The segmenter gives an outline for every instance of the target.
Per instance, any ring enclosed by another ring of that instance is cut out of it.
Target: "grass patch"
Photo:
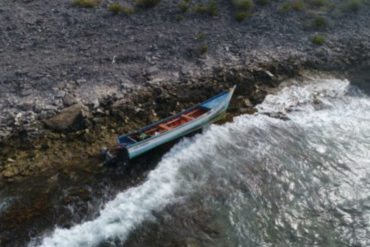
[[[188,11],[189,7],[189,1],[186,1],[185,0],[181,1],[178,5],[178,7],[181,13],[184,13]]]
[[[317,45],[323,45],[326,41],[324,36],[319,35],[315,34],[317,35],[313,35],[312,38],[312,42]]]
[[[122,13],[124,13],[126,15],[131,15],[135,13],[135,11],[133,7],[134,6],[128,5],[124,5],[126,6],[122,7]]]
[[[202,55],[208,52],[208,45],[203,45],[201,48],[201,53]]]
[[[246,18],[250,16],[250,12],[246,11],[240,11],[236,13],[235,12],[234,18],[236,21],[241,22],[246,19]]]
[[[251,16],[254,9],[254,2],[251,0],[231,0],[231,3],[233,6],[237,11],[234,15],[234,19],[239,22],[241,22],[247,18]]]
[[[122,10],[122,8],[120,4],[111,4],[108,6],[108,10],[111,12],[116,15],[120,13]]]
[[[285,13],[292,10],[297,11],[304,11],[306,8],[306,6],[303,0],[295,0],[293,1],[285,2],[280,6],[280,10],[278,10],[282,13]]]
[[[148,9],[153,8],[158,5],[161,1],[162,0],[135,0],[135,2],[134,2],[136,7],[144,9]]]
[[[360,0],[348,0],[345,5],[345,10],[347,11],[356,12],[360,10],[362,6],[363,2]]]
[[[99,5],[99,1],[95,0],[73,0],[71,4],[73,5],[71,6],[78,7],[89,8],[93,8]]]
[[[197,34],[195,38],[196,40],[200,41],[205,40],[206,36],[207,35],[203,32],[201,32]]]
[[[289,2],[284,2],[280,7],[279,11],[282,13],[286,13],[291,10],[291,6]]]
[[[236,8],[242,9],[245,10],[252,10],[254,8],[254,4],[252,0],[231,0],[232,5]]]
[[[307,8],[306,7],[303,1],[301,0],[296,0],[292,2],[291,1],[292,7],[292,9],[296,11],[303,11]]]
[[[184,19],[183,15],[179,14],[178,15],[177,14],[175,18],[177,22],[179,22],[183,20]]]
[[[193,10],[198,13],[203,14],[207,14],[213,16],[217,15],[219,11],[219,7],[216,1],[214,0],[209,0],[209,1],[206,6],[202,5],[199,5],[195,6]]]
[[[311,22],[311,27],[316,30],[324,29],[327,25],[326,19],[325,18],[321,16],[318,16],[314,18]]]

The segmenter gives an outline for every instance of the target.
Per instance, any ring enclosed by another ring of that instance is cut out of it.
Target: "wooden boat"
[[[210,123],[220,119],[227,109],[236,86],[199,104],[185,110],[179,113],[152,124],[144,127],[136,131],[118,137],[118,147],[119,151],[117,155],[119,160],[127,161],[144,153],[160,145],[195,131]]]

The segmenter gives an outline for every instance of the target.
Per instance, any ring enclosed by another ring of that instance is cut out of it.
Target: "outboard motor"
[[[125,166],[127,165],[129,160],[129,156],[128,152],[126,148],[121,146],[118,146],[116,150],[117,154],[116,156],[117,160],[117,164],[120,165]]]
[[[116,155],[115,157],[114,155],[110,153],[109,149],[105,148],[101,150],[101,154],[103,159],[103,164],[107,166],[111,166],[115,164],[117,161]]]
[[[103,160],[104,165],[109,166],[121,165],[124,166],[128,164],[129,157],[128,154],[127,149],[121,146],[118,146],[114,151],[115,154],[113,154],[108,150],[110,149],[105,148],[101,150],[101,152],[104,162]]]

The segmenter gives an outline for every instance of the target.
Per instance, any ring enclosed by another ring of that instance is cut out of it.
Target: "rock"
[[[2,172],[2,176],[6,178],[9,178],[13,177],[19,173],[19,171],[16,167],[13,167],[9,168]]]
[[[147,75],[148,74],[149,75],[154,74],[159,72],[159,68],[155,66],[152,66],[150,67],[146,70]]]
[[[54,96],[57,98],[64,98],[66,94],[64,91],[57,91],[56,95]]]
[[[31,89],[23,89],[22,91],[21,89],[20,95],[24,97],[27,96],[31,95],[33,92],[33,90]]]
[[[274,76],[270,71],[266,70],[265,69],[264,73],[271,78],[274,78]]]
[[[53,117],[43,121],[46,126],[51,129],[55,131],[61,131],[59,132],[68,131],[73,131],[80,130],[86,128],[89,124],[90,113],[88,111],[86,107],[81,104],[75,104],[62,110],[60,113]]]
[[[245,99],[243,102],[246,107],[252,107],[253,106],[250,100],[249,99]]]
[[[67,93],[63,98],[63,104],[66,106],[70,106],[77,103],[77,102],[76,98],[72,96],[73,95]]]

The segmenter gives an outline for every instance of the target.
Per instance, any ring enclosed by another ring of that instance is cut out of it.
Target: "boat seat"
[[[185,114],[181,116],[185,118],[186,118],[190,120],[193,120],[194,118]]]
[[[163,124],[159,124],[158,126],[167,130],[170,130],[173,129]]]
[[[177,117],[175,118],[170,121],[165,123],[167,125],[175,122],[179,120],[181,118]]]

